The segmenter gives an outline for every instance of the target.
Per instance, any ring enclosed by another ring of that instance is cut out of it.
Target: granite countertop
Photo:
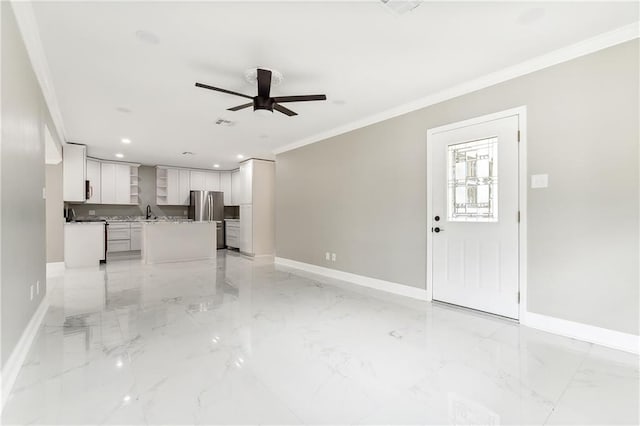
[[[155,221],[140,221],[142,222],[146,225],[150,225],[171,224],[208,224],[219,223],[222,221],[204,221],[182,220],[157,220]]]

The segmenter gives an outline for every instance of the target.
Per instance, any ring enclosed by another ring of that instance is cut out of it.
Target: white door
[[[236,170],[231,173],[231,205],[235,206],[240,205],[241,197],[241,186],[240,171]]]
[[[253,229],[252,206],[251,204],[242,204],[239,209],[240,217],[240,233],[239,250],[244,253],[252,255],[253,253]]]
[[[190,205],[190,174],[189,170],[179,169],[178,172],[179,176],[178,183],[179,184],[178,189],[179,198],[178,200],[179,204],[184,205]]]
[[[231,197],[232,193],[231,178],[231,172],[220,172],[220,189],[224,194],[224,205],[227,206],[232,204],[232,200]]]
[[[207,172],[205,178],[205,190],[212,191],[220,191],[220,174],[217,172]]]
[[[114,163],[101,163],[101,202],[104,204],[116,204],[116,168]]]
[[[427,142],[431,144],[431,171],[432,216],[429,220],[432,233],[432,269],[433,299],[517,319],[519,310],[518,199],[518,115],[433,133]]]
[[[131,168],[129,165],[121,164],[115,164],[115,203],[120,204],[131,204]]]
[[[87,201],[87,203],[92,204],[97,204],[101,203],[101,165],[99,161],[91,160],[87,159],[86,165],[87,169],[87,180],[89,180],[89,193],[90,197]]]
[[[199,171],[191,171],[190,174],[190,190],[205,190],[205,182],[206,176],[205,172]]]

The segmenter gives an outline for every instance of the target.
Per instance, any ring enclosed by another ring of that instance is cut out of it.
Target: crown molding
[[[19,0],[11,0],[11,5],[33,69],[39,84],[54,125],[58,143],[63,144],[66,140],[66,135],[63,121],[52,79],[50,70],[43,47],[37,23],[31,1]]]
[[[631,24],[619,28],[584,40],[523,62],[466,82],[402,105],[381,112],[347,124],[322,132],[278,148],[272,152],[277,155],[342,134],[380,122],[485,88],[543,69],[623,43],[640,37],[640,20]]]

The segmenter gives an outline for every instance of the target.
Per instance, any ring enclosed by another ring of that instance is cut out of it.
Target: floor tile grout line
[[[562,399],[565,394],[573,382],[575,378],[580,371],[582,367],[586,361],[593,348],[594,344],[590,344],[589,348],[585,352],[578,366],[573,374],[567,382],[567,383],[563,390],[558,397],[553,406],[550,412],[542,425],[547,425],[549,420],[555,411]]]

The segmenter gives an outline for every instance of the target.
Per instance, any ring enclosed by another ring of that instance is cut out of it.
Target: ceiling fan
[[[272,77],[272,73],[270,70],[258,68],[257,75],[258,95],[254,97],[240,93],[196,82],[194,86],[247,98],[252,100],[252,102],[227,109],[230,111],[236,111],[253,106],[254,111],[264,110],[272,112],[276,110],[288,116],[295,116],[297,113],[279,104],[282,103],[308,101],[322,101],[326,100],[326,95],[304,95],[292,96],[270,97],[270,93]]]

